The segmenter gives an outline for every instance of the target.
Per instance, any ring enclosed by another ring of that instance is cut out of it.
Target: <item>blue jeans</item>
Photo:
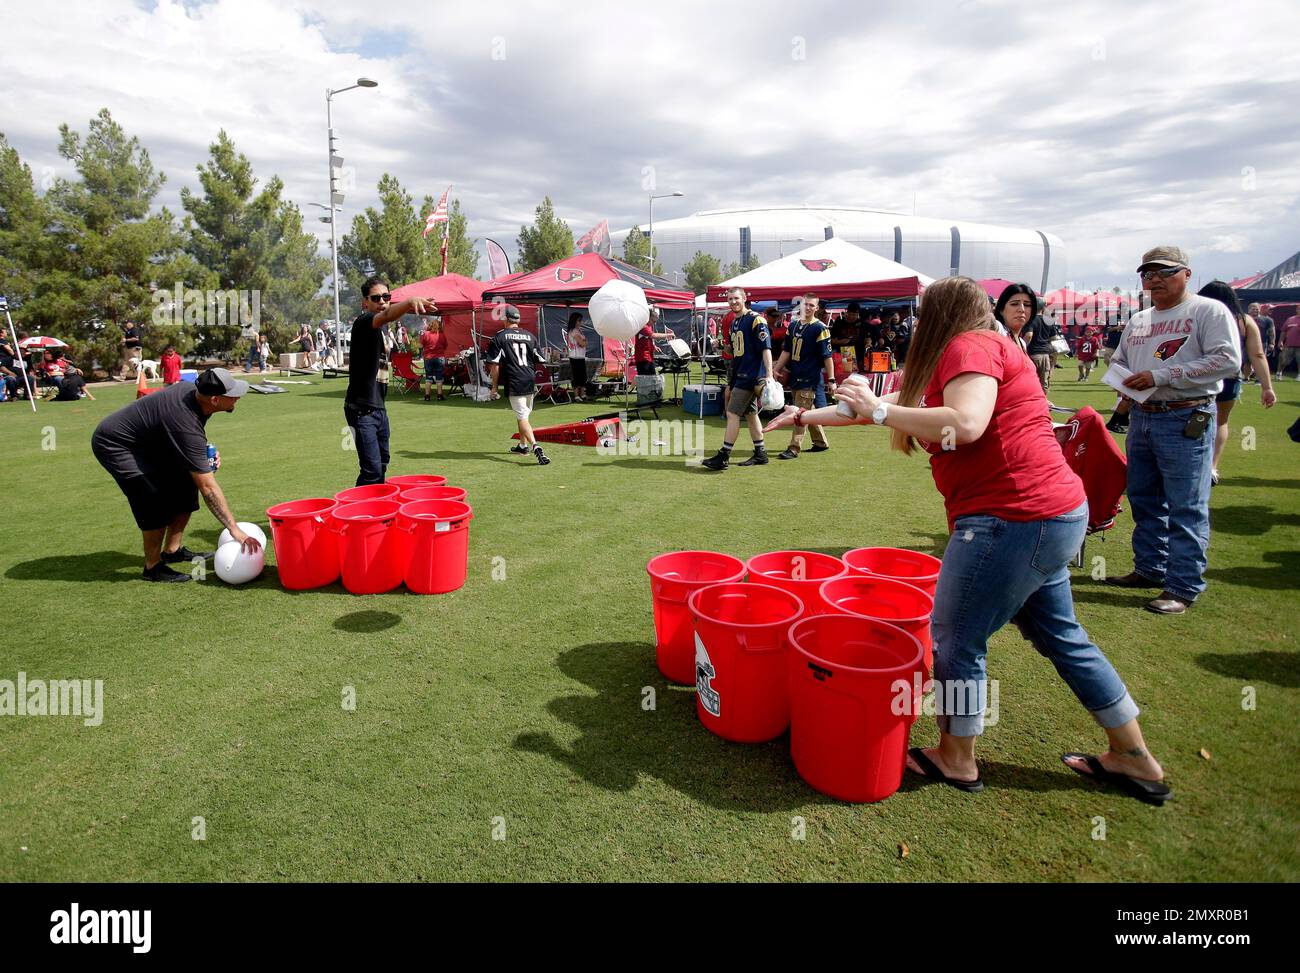
[[[1136,718],[1139,711],[1117,672],[1075,618],[1068,565],[1081,546],[1087,527],[1087,503],[1068,513],[1045,521],[1013,522],[987,515],[958,517],[943,557],[932,618],[932,632],[938,726],[942,732],[958,736],[981,735],[987,695],[985,661],[988,639],[1009,621],[1015,621],[1025,638],[1054,665],[1061,677],[1102,727],[1114,728]]]
[[[1182,432],[1196,409],[1186,408],[1163,413],[1147,413],[1136,407],[1132,410],[1126,446],[1128,467],[1127,494],[1135,525],[1132,542],[1136,570],[1179,598],[1192,602],[1204,589],[1210,528],[1209,508],[1216,407],[1212,404],[1200,407],[1212,415],[1200,437],[1188,440]]]
[[[386,411],[382,409],[375,410],[363,415],[345,405],[345,417],[354,434],[354,443],[359,459],[360,471],[356,482],[356,486],[383,483],[389,459],[389,423]]]

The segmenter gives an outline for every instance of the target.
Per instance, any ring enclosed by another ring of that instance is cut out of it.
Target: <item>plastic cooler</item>
[[[872,575],[878,575],[906,582],[920,588],[933,598],[942,561],[930,555],[910,550],[878,547],[850,550],[842,556],[843,562],[854,572]]]
[[[407,533],[395,527],[400,505],[392,500],[371,500],[341,505],[333,511],[333,523],[340,536],[339,546],[341,575],[344,587],[353,594],[373,594],[392,590],[402,584],[407,564]]]
[[[695,656],[693,623],[687,604],[688,598],[702,587],[716,583],[741,581],[745,574],[745,564],[738,559],[729,555],[710,551],[680,551],[660,555],[650,560],[647,565],[651,586],[656,643],[656,663],[664,676],[676,684],[695,685]]]
[[[850,802],[874,802],[888,797],[899,788],[904,773],[909,731],[922,701],[913,698],[916,684],[924,681],[922,647],[915,637],[892,624],[853,615],[822,615],[800,619],[790,628],[789,685],[791,704],[791,753],[797,772],[814,790]]]
[[[193,383],[197,381],[198,373],[198,369],[181,369],[179,373],[179,377],[181,381]]]
[[[756,555],[747,562],[748,580],[781,588],[798,596],[803,604],[805,615],[824,614],[827,610],[821,600],[820,589],[824,581],[848,575],[848,569],[840,559],[826,554],[804,551],[781,551]]]
[[[765,742],[779,736],[790,724],[790,701],[787,668],[790,625],[804,613],[801,600],[789,591],[762,584],[734,582],[707,586],[693,593],[687,602],[694,622],[697,715],[706,728],[725,739],[745,743]]]
[[[876,619],[898,626],[916,637],[923,647],[926,673],[932,672],[931,616],[933,611],[933,598],[914,585],[882,576],[851,573],[845,576],[825,582],[820,589],[821,600],[829,613],[841,613]]]
[[[465,502],[466,498],[466,490],[458,487],[444,486],[422,486],[403,489],[400,495],[402,503],[426,500],[449,500]]]
[[[452,500],[429,499],[406,502],[400,506],[397,529],[407,535],[406,547],[408,554],[404,577],[407,588],[419,594],[436,594],[456,590],[465,584],[467,573],[469,526],[474,513],[468,504]]]
[[[386,484],[396,486],[404,499],[408,490],[414,488],[444,486],[446,482],[446,476],[436,475],[412,474],[386,478]]]
[[[270,524],[277,569],[282,585],[288,590],[308,590],[330,584],[338,579],[340,574],[339,547],[332,520],[332,512],[338,505],[336,500],[328,498],[311,498],[282,503],[267,509],[266,513]]]
[[[340,505],[345,504],[377,500],[396,499],[399,493],[399,486],[389,483],[382,483],[359,486],[343,490],[335,494],[335,498]]]
[[[699,416],[712,416],[721,415],[723,410],[723,388],[719,385],[696,385],[684,385],[683,390],[682,410],[685,414]],[[701,414],[701,399],[703,399],[703,411]]]

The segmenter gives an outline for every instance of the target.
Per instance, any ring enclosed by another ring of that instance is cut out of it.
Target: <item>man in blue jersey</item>
[[[815,317],[820,300],[814,293],[808,293],[802,296],[798,322],[791,325],[781,354],[775,366],[778,376],[788,366],[795,407],[810,410],[816,406],[824,385],[834,394],[835,389],[831,334],[826,325]],[[810,452],[821,452],[830,448],[821,426],[814,424],[806,425],[797,419],[793,428],[790,444],[777,458],[784,460],[797,459],[801,451],[805,428],[811,433],[813,444]]]
[[[728,292],[729,308],[735,315],[730,331],[734,367],[729,389],[726,430],[723,444],[718,453],[702,462],[702,466],[711,470],[725,470],[729,465],[730,455],[739,434],[741,418],[746,420],[754,447],[754,455],[738,465],[745,466],[766,465],[769,461],[764,444],[762,426],[757,415],[762,384],[772,373],[772,362],[770,333],[764,317],[748,307],[745,291],[737,286]]]

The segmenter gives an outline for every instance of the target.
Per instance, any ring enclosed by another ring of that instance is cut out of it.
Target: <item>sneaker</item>
[[[813,453],[817,453],[829,450],[830,448],[828,444],[814,444],[809,451]]]
[[[427,402],[431,401],[431,397],[427,392],[423,397],[423,401]]]
[[[1135,570],[1126,575],[1106,579],[1106,584],[1117,587],[1126,588],[1161,588],[1164,582],[1152,580]]]
[[[214,552],[196,552],[184,546],[171,553],[163,553],[160,561],[164,564],[170,564],[182,562],[192,562],[195,558],[199,559],[208,560],[214,556]]]
[[[510,447],[510,452],[517,454],[526,454],[530,452],[529,448],[526,444],[520,443],[516,443]]]
[[[787,448],[778,454],[778,459],[785,460],[793,460],[798,458],[799,453]]]
[[[539,465],[547,465],[550,463],[550,459],[545,454],[540,446],[537,446],[533,451]]]
[[[1147,610],[1154,613],[1170,615],[1180,615],[1185,613],[1192,603],[1177,596],[1167,591],[1162,591],[1160,595],[1145,606]]]
[[[142,572],[143,579],[150,582],[160,582],[167,583],[186,582],[191,580],[190,575],[176,571],[161,561],[152,568],[145,568]]]
[[[738,464],[743,467],[747,467],[761,465],[765,465],[769,463],[769,458],[764,448],[756,448],[753,455],[748,459]]]
[[[725,470],[729,465],[729,455],[721,451],[711,457],[702,461],[701,466],[707,469],[718,471]]]

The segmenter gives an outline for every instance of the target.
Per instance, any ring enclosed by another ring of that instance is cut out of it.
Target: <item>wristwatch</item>
[[[880,402],[871,414],[872,422],[877,425],[885,426],[888,415],[888,404],[884,402]]]

